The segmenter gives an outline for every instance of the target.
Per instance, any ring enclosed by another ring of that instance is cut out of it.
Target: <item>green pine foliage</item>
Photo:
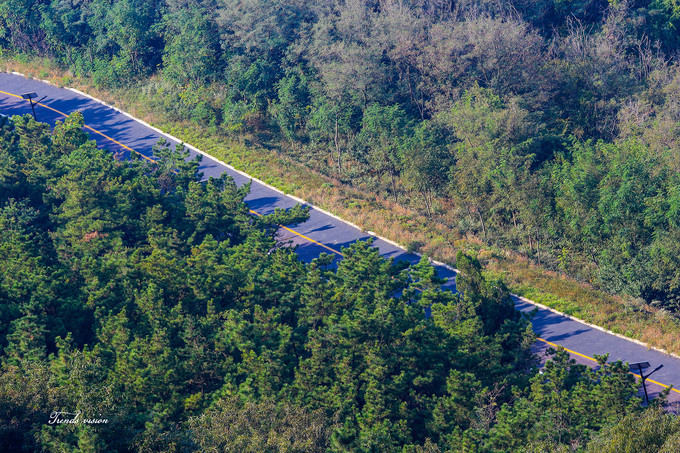
[[[298,260],[293,249],[275,241],[274,225],[305,220],[308,211],[300,207],[256,219],[242,202],[249,186],[239,188],[227,177],[200,182],[196,161],[185,162],[186,152],[160,144],[158,165],[139,159],[120,161],[84,137],[81,114],[74,114],[50,130],[26,115],[3,123],[0,151],[0,270],[0,444],[5,451],[77,451],[378,452],[507,451],[530,447],[538,450],[581,448],[604,427],[618,434],[614,441],[631,444],[627,431],[641,410],[633,379],[621,363],[603,365],[597,372],[572,363],[563,350],[538,374],[530,348],[534,338],[527,321],[515,311],[503,282],[484,279],[477,259],[460,254],[457,294],[440,290],[440,282],[426,258],[408,269],[383,258],[365,241],[344,249],[344,258],[334,269],[331,256],[323,255],[307,265]],[[51,414],[61,411],[109,420],[106,424],[49,424]],[[391,145],[388,137],[372,136],[388,149]]]

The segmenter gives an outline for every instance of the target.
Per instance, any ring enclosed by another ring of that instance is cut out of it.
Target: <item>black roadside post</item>
[[[37,97],[37,93],[33,92],[29,92],[31,93],[26,93],[21,95],[22,99],[28,100],[31,106],[32,112],[34,118],[37,122],[37,119],[34,106],[35,106],[35,104],[40,102],[46,98],[48,96],[45,96],[40,99],[34,103],[33,99]]]
[[[640,362],[638,363],[629,364],[631,371],[635,370],[638,371],[641,378],[642,383],[645,397],[645,402],[649,405],[649,401],[648,394],[646,388],[646,379],[652,375],[652,374],[664,367],[663,363],[646,375],[643,374],[643,369],[649,368],[650,364],[647,362]]]

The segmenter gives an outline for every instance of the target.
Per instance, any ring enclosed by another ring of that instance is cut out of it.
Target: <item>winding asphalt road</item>
[[[29,104],[19,96],[24,93],[36,92],[39,98],[47,96],[36,108],[37,120],[52,124],[75,111],[82,111],[87,130],[99,147],[123,154],[134,152],[150,158],[152,146],[162,137],[171,142],[175,141],[127,115],[79,93],[15,74],[0,73],[0,113],[10,115],[32,113]],[[609,353],[609,360],[623,360],[631,363],[646,361],[653,367],[663,363],[663,368],[654,374],[650,394],[656,394],[664,386],[673,386],[670,401],[680,401],[680,369],[680,359],[592,327],[547,309],[537,307],[530,302],[516,298],[516,308],[523,312],[537,310],[532,320],[533,329],[539,337],[537,349],[558,345],[565,347],[578,362],[594,366],[594,355]],[[372,237],[368,233],[312,207],[309,220],[301,224],[280,230],[281,238],[297,245],[297,252],[302,260],[310,261],[322,252],[331,253],[340,258],[342,248],[354,242]],[[269,214],[276,208],[288,208],[296,205],[297,201],[266,185],[253,181],[250,194],[244,199],[254,214]],[[251,180],[248,176],[208,157],[203,157],[200,169],[206,179],[228,173],[239,186]],[[413,263],[418,261],[419,257],[379,238],[374,238],[374,244],[383,256]],[[446,287],[455,291],[455,272],[446,266],[436,266],[439,276],[447,279]],[[190,150],[192,157],[197,153]]]

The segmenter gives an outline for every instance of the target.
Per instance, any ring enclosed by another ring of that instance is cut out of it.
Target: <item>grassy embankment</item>
[[[107,91],[96,88],[90,80],[75,77],[44,59],[14,59],[2,58],[0,69],[6,71],[17,71],[32,77],[48,80],[57,85],[77,88],[120,108],[230,164],[289,193],[293,194],[380,235],[406,245],[418,244],[418,250],[438,260],[453,263],[456,252],[461,249],[476,253],[490,274],[502,277],[515,293],[586,321],[676,354],[680,354],[680,322],[663,310],[656,310],[632,299],[608,294],[558,273],[546,270],[511,252],[485,246],[478,239],[462,237],[444,225],[430,221],[427,217],[378,195],[364,193],[322,175],[271,150],[245,144],[247,140],[239,140],[199,130],[193,124],[167,121],[151,109],[136,89]]]

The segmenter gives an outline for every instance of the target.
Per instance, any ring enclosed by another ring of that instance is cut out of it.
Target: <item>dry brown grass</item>
[[[587,284],[574,281],[565,275],[543,269],[519,260],[492,260],[487,263],[487,268],[491,273],[502,276],[511,288],[519,294],[570,315],[618,333],[644,342],[648,344],[677,354],[680,350],[680,322],[665,311],[652,308],[640,300],[608,294],[598,290]]]
[[[611,295],[557,273],[533,265],[525,258],[514,253],[486,246],[476,237],[462,237],[451,228],[432,221],[422,214],[379,195],[362,192],[316,172],[276,152],[253,146],[244,146],[242,141],[197,130],[194,125],[165,121],[136,96],[134,90],[112,92],[98,89],[88,80],[77,78],[67,71],[60,70],[48,60],[40,59],[18,61],[6,59],[0,62],[1,69],[19,72],[63,86],[67,85],[86,92],[145,120],[241,170],[325,209],[362,227],[398,242],[438,260],[453,264],[458,250],[476,253],[485,265],[490,275],[502,277],[514,292],[563,312],[613,331],[680,355],[680,322],[662,310],[656,310],[636,300]]]

